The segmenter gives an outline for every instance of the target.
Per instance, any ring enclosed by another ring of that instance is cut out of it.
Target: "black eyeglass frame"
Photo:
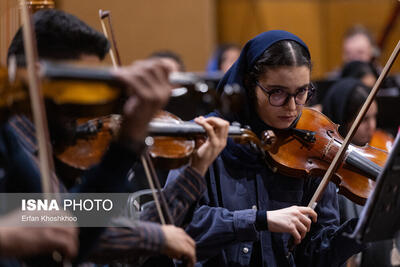
[[[268,100],[271,105],[276,107],[280,107],[286,105],[291,97],[293,97],[296,105],[304,106],[312,97],[316,89],[315,85],[311,82],[309,83],[309,87],[307,90],[307,94],[308,92],[307,98],[304,104],[298,104],[296,100],[297,95],[301,92],[296,92],[295,94],[291,94],[287,92],[286,91],[287,96],[284,102],[280,105],[273,105],[271,102],[270,98],[274,90],[268,90],[264,87],[257,81],[255,81],[256,85],[262,89],[262,91],[268,95]]]

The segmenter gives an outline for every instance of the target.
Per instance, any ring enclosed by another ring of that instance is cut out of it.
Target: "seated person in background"
[[[359,80],[352,78],[346,78],[335,83],[329,90],[324,100],[323,105],[322,113],[329,117],[333,122],[340,125],[339,132],[343,137],[345,137],[356,117],[359,110],[367,98],[370,88],[366,86]],[[352,143],[356,145],[363,146],[370,141],[376,129],[376,117],[378,110],[376,101],[373,101],[358,130],[353,138]]]
[[[339,79],[347,77],[351,77],[362,80],[367,86],[372,87],[379,73],[377,66],[375,65],[375,61],[379,53],[371,33],[363,25],[355,25],[347,30],[343,38],[342,49],[342,66],[328,73],[327,74],[325,79],[320,81],[322,89],[317,91],[317,98],[313,99],[311,105],[319,111],[322,111],[322,102],[330,86]]]
[[[354,77],[361,80],[366,85],[372,88],[381,71],[381,67],[378,62],[379,50],[372,35],[367,29],[359,25],[350,29],[346,35],[343,47],[343,65],[341,71],[338,71],[336,78]],[[391,75],[386,77],[380,87],[378,95],[390,95],[399,96],[400,80],[399,75]]]
[[[207,67],[207,72],[216,72],[220,71],[225,74],[228,70],[238,58],[240,54],[241,49],[239,45],[238,44],[230,43],[225,43],[227,44],[222,44],[217,48],[212,57],[209,61]]]
[[[185,64],[184,63],[180,55],[174,52],[167,50],[160,50],[162,51],[157,51],[152,53],[148,58],[158,58],[164,60],[169,61],[171,66],[172,66],[172,72],[185,72],[186,70]]]
[[[352,78],[360,80],[366,87],[372,88],[376,81],[378,75],[372,65],[369,63],[361,61],[351,61],[343,66],[340,75],[339,79],[348,78]],[[327,91],[325,97],[330,93],[332,97],[333,92],[330,90],[333,86],[335,81],[329,81],[330,86],[323,89]],[[319,103],[315,105],[312,107],[316,109],[322,113],[323,107],[323,103]]]
[[[334,84],[329,91],[326,96],[323,103],[323,113],[329,117],[335,123],[340,124],[339,133],[345,137],[357,115],[359,110],[364,103],[371,88],[365,86],[361,81],[353,78],[346,78]],[[364,251],[352,257],[348,262],[348,266],[372,267],[379,266],[396,266],[391,264],[391,253],[393,253],[393,243],[390,239],[389,241],[382,241],[374,243]],[[378,110],[376,100],[371,105],[361,124],[353,138],[352,143],[356,145],[363,146],[370,142],[373,135],[376,130],[376,118]],[[341,221],[343,222],[350,219],[359,217],[363,207],[352,202],[339,194],[339,204]]]
[[[372,88],[375,83],[377,79],[378,75],[371,63],[360,61],[351,61],[344,65],[341,72],[340,78],[354,78],[359,80],[365,85],[368,87]]]
[[[342,47],[342,64],[344,65],[352,61],[360,61],[373,64],[376,69],[375,62],[379,55],[379,51],[376,45],[375,39],[373,37],[370,31],[365,27],[361,25],[355,25],[347,30],[343,38]],[[341,71],[339,68],[333,71],[328,73],[327,78],[331,80],[339,79]]]
[[[379,55],[379,52],[376,46],[376,42],[371,33],[367,28],[361,25],[355,25],[347,30],[344,37],[343,41],[342,56],[343,63],[347,63],[353,61],[373,62]]]

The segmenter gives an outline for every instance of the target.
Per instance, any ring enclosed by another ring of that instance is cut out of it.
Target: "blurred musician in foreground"
[[[151,59],[136,62],[131,66],[123,67],[113,71],[115,78],[124,84],[128,97],[122,109],[124,119],[119,131],[119,137],[111,143],[101,162],[85,173],[81,183],[69,189],[74,192],[126,192],[128,173],[144,149],[144,140],[147,130],[147,125],[157,111],[166,104],[172,87],[167,79],[172,67],[169,64],[157,59]],[[96,238],[104,229],[95,228],[85,229],[85,234],[80,233],[80,241],[79,260],[95,246],[96,261],[110,260],[136,261],[137,256],[163,254],[179,259],[185,257],[191,267],[196,260],[193,240],[181,229],[171,225],[162,226],[156,223],[146,222],[115,223],[119,228],[106,228],[100,239],[100,244],[94,245]],[[40,59],[65,60],[78,60],[88,62],[101,62],[109,48],[108,42],[103,35],[97,32],[77,18],[64,12],[55,10],[46,10],[35,13],[34,21],[38,44],[38,50]],[[34,133],[34,126],[28,117],[16,115],[12,117],[2,126],[0,139],[1,175],[0,183],[2,192],[41,192],[40,176],[35,158],[37,151],[36,139]],[[226,142],[228,123],[218,118],[197,118],[196,122],[204,127],[209,137],[194,155],[194,159],[181,176],[178,182],[164,190],[168,200],[168,205],[175,218],[176,225],[180,225],[191,216],[190,210],[205,190],[205,182],[203,176],[209,165],[224,147]],[[51,114],[48,119],[52,142],[61,138],[68,138],[74,129],[63,114]],[[9,49],[9,56],[16,55],[19,60],[24,58],[23,42],[21,29],[16,35]],[[56,177],[52,182],[57,191],[65,193],[65,188]],[[142,217],[157,220],[153,215],[155,209],[150,208]],[[69,243],[71,252],[63,256],[73,256],[77,248]],[[76,239],[77,231],[68,231],[71,238]],[[37,246],[41,243],[27,242],[26,246]],[[3,257],[19,256],[7,252]],[[53,234],[54,239],[59,238]],[[62,172],[56,174],[62,176]]]

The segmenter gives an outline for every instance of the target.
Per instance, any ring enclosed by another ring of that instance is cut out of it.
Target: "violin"
[[[382,149],[389,152],[391,149],[393,145],[394,141],[394,139],[392,135],[380,129],[377,129],[374,133],[369,143],[370,146]]]
[[[338,125],[333,123],[329,118],[315,110],[310,108],[304,108],[295,128],[288,130],[275,130],[276,137],[276,141],[273,147],[267,152],[267,160],[273,170],[289,176],[305,178],[310,175],[313,176],[320,176],[324,174],[343,142],[343,138],[338,132]],[[339,188],[339,192],[354,202],[363,205],[373,189],[375,185],[374,181],[380,172],[389,154],[381,149],[377,149],[368,145],[362,147],[351,145],[346,150],[344,161],[331,179]]]
[[[62,106],[69,110],[67,113],[84,114],[88,116],[99,116],[116,112],[116,106],[123,95],[123,92],[116,81],[106,83],[100,81],[71,79],[53,79],[51,66],[43,65],[39,72],[42,79],[42,87],[43,95],[47,102],[58,106]],[[6,111],[14,110],[21,111],[20,107],[28,107],[26,101],[29,101],[29,95],[27,90],[26,75],[26,70],[21,68],[17,69],[11,62],[10,69],[0,68],[0,108],[7,112],[1,114],[9,113]]]
[[[46,62],[40,62],[39,73],[42,80],[43,95],[46,100],[46,104],[50,105],[61,110],[62,114],[66,114],[73,117],[98,117],[120,112],[121,104],[125,96],[122,84],[114,77],[109,69],[80,67],[64,64],[58,64]],[[24,113],[24,108],[29,106],[26,102],[29,98],[27,87],[27,77],[26,70],[22,68],[16,68],[16,61],[10,60],[9,69],[4,68],[0,68],[0,108],[3,115],[8,114],[10,110],[18,110]],[[240,89],[236,86],[230,86],[226,88],[226,99],[218,99],[216,94],[213,90],[209,90],[207,85],[202,82],[203,77],[193,73],[187,72],[185,73],[171,73],[169,78],[171,83],[177,85],[186,87],[174,88],[172,92],[172,97],[182,95],[182,90],[193,90],[200,94],[205,95],[204,99],[216,102],[222,106],[222,113],[227,112],[240,107]]]
[[[146,139],[149,154],[158,167],[166,169],[175,169],[189,162],[191,154],[196,150],[195,141],[198,138],[203,138],[206,133],[202,127],[193,122],[185,122],[181,120],[176,116],[166,111],[160,111],[156,117],[150,122],[148,130],[150,138]],[[120,115],[115,114],[78,123],[76,130],[75,144],[63,147],[59,147],[55,152],[57,158],[65,164],[79,170],[85,170],[98,163],[108,147],[109,144],[117,132],[122,120]],[[263,135],[262,141],[250,130],[242,128],[238,125],[231,125],[227,134],[239,143],[249,143],[254,145],[260,151],[267,151],[271,148],[275,141],[275,134],[271,131],[266,131]]]

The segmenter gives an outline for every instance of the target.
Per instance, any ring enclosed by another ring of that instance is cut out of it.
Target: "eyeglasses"
[[[296,93],[292,94],[289,93],[284,90],[280,89],[273,89],[269,90],[264,87],[257,81],[256,80],[256,85],[260,87],[264,93],[268,95],[268,99],[270,104],[277,107],[286,105],[291,97],[293,97],[296,104],[297,105],[304,105],[311,97],[315,89],[314,85],[311,83],[308,85],[302,88],[298,89]]]

